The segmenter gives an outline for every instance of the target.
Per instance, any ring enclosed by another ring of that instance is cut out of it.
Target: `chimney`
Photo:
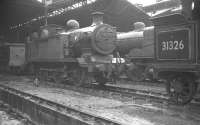
[[[93,19],[92,25],[98,25],[103,24],[103,17],[104,13],[100,12],[93,12],[92,15],[92,21]]]

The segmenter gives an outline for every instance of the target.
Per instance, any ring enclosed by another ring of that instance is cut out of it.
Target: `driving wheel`
[[[171,98],[172,101],[178,104],[182,104],[181,105],[189,103],[193,98],[194,94],[195,96],[196,90],[196,84],[193,79],[187,76],[183,75],[184,76],[177,76],[168,81],[167,84],[166,89]]]

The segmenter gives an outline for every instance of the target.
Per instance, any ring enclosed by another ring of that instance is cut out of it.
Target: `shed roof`
[[[1,17],[0,24],[1,31],[0,32],[2,32],[2,29],[5,30],[9,28],[9,26],[15,25],[19,24],[36,16],[40,14],[44,11],[43,5],[39,2],[35,0],[0,0],[0,13]]]
[[[88,5],[83,7],[68,11],[60,15],[48,18],[48,23],[52,23],[60,25],[64,25],[66,20],[72,19],[72,18],[77,20],[80,22],[80,26],[83,27],[90,25],[92,20],[91,19],[91,13],[95,11],[101,11],[105,13],[104,18],[105,18],[104,22],[112,25],[116,27],[117,27],[118,31],[128,31],[132,29],[132,26],[131,26],[134,22],[141,21],[145,22],[148,26],[150,23],[148,19],[150,17],[144,12],[135,6],[131,4],[126,0],[95,0],[97,1],[93,4]],[[0,25],[1,29],[0,34],[3,33],[8,30],[10,26],[17,25],[33,18],[40,16],[44,14],[44,8],[43,4],[40,3],[35,0],[1,0],[0,3],[0,15],[2,16],[0,22],[1,20]],[[23,39],[24,35],[24,33],[21,34],[23,35],[16,34],[16,30],[14,30],[12,30],[12,37],[8,37],[14,40],[17,39]],[[58,4],[53,6],[48,10],[52,11],[59,8],[68,6],[66,5],[68,4]],[[33,23],[32,22],[32,27],[39,27],[39,26],[44,24],[44,20],[40,20]],[[21,32],[25,32],[24,28],[19,28],[18,30]],[[6,37],[8,34],[8,32],[6,32]],[[10,29],[9,31],[9,36],[10,34]]]

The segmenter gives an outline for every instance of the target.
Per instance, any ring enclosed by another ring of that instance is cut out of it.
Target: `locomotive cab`
[[[164,16],[152,18],[152,20],[155,26],[155,59],[156,63],[149,67],[149,70],[153,70],[155,78],[160,78],[166,80],[166,87],[167,91],[176,103],[183,104],[187,103],[192,100],[197,90],[198,81],[200,70],[200,46],[199,42],[200,30],[200,22],[199,18],[193,16],[197,10],[193,9],[200,9],[196,7],[197,3],[194,1],[190,1],[188,5],[188,0],[182,0],[182,11],[175,12],[175,13]]]

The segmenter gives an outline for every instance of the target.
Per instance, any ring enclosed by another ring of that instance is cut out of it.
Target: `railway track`
[[[100,96],[113,99],[113,98],[118,100],[125,101],[134,101],[134,103],[140,103],[138,104],[147,103],[151,103],[161,107],[164,105],[169,105],[180,106],[175,102],[165,93],[161,93],[150,91],[141,90],[130,88],[121,87],[110,84],[106,84],[105,86],[100,86],[97,84],[96,83],[88,84],[81,86],[76,86],[65,84],[57,84],[49,82],[47,84],[52,86],[55,87],[65,88],[71,90],[81,92],[92,95],[96,96]],[[188,105],[196,107],[199,107],[200,103],[200,102],[192,101],[194,102],[189,103]]]
[[[140,90],[131,88],[130,90],[130,88],[126,88],[117,86],[113,86],[112,84],[109,84],[105,85],[106,86],[100,88],[101,90],[105,90],[111,92],[111,93],[113,92],[118,93],[122,96],[120,97],[128,97],[134,99],[144,99],[146,102],[150,103],[155,102],[157,104],[161,103],[161,105],[163,104],[172,105],[176,105],[180,106],[183,104],[177,104],[177,102],[173,102],[175,101],[169,97],[168,94],[164,93],[161,93],[152,91]],[[200,101],[193,101],[188,104],[194,107],[199,107],[200,105]],[[99,87],[97,84],[92,84],[92,88],[99,89]],[[90,86],[85,86],[88,88],[90,88]]]
[[[83,87],[89,88],[98,89],[111,92],[112,95],[112,93],[116,94],[117,93],[122,96],[120,97],[125,97],[133,99],[143,99],[147,100],[146,99],[150,101],[163,102],[163,101],[168,102],[169,100],[169,96],[168,98],[166,94],[165,94],[149,91],[135,89],[131,88],[132,89],[128,88],[121,87],[110,85],[112,84],[107,84],[104,86],[100,86],[96,84],[91,84],[93,85],[85,86]]]
[[[34,116],[34,114],[39,114],[37,113],[28,111],[26,107],[21,105],[17,104],[18,102],[14,102],[14,100],[17,101],[17,97],[19,97],[20,104],[25,101],[29,101],[24,103],[26,104],[30,104],[35,103],[33,107],[29,106],[30,110],[36,105],[37,105],[37,108],[36,109],[32,110],[34,111],[38,108],[42,108],[40,110],[39,117],[45,116],[44,115],[44,114],[40,112],[44,110],[47,112],[52,112],[48,114],[50,114],[52,113],[56,118],[61,115],[63,117],[68,116],[72,117],[85,124],[90,125],[90,124],[94,125],[119,125],[121,124],[116,121],[115,121],[98,116],[84,111],[75,109],[71,107],[66,106],[52,101],[41,98],[35,95],[29,94],[15,89],[8,87],[4,85],[0,85],[0,92],[1,94],[0,99],[9,104],[13,107],[18,109],[25,113],[31,113],[28,115],[32,115],[33,118],[37,116]],[[48,124],[50,124],[48,123],[54,124],[50,122],[45,123]],[[38,119],[37,117],[36,120],[38,123]],[[44,122],[44,118],[42,121]],[[42,119],[43,118],[38,118],[40,119]]]
[[[167,104],[176,104],[176,102],[172,101],[169,96],[165,93],[156,92],[151,90],[151,91],[142,90],[130,88],[117,86],[112,84],[107,84],[104,86],[100,86],[96,83],[94,82],[91,84],[86,84],[82,86],[74,86],[69,84],[59,83],[61,84],[56,84],[52,82],[48,82],[48,81],[44,83],[46,83],[52,86],[57,87],[63,88],[63,87],[68,89],[86,93],[89,94],[94,94],[95,92],[95,96],[99,96],[98,92],[101,93],[109,93],[105,96],[110,98],[115,97],[118,99],[127,100],[136,100],[138,99],[150,102],[162,103]],[[200,105],[200,102],[196,101],[194,103],[194,101],[190,104],[195,105]],[[143,85],[151,84],[152,82],[149,83],[145,82],[141,82],[142,86]],[[153,82],[154,85],[152,86],[155,86],[155,83]],[[138,82],[135,84],[139,84]]]
[[[192,117],[199,118],[200,108],[200,103],[190,103],[186,105],[178,105],[170,99],[167,95],[167,94],[141,90],[125,88],[118,87],[111,85],[108,84],[104,86],[100,86],[97,84],[87,85],[79,87],[70,85],[61,84],[57,84],[49,83],[50,85],[54,87],[58,87],[70,90],[95,96],[105,97],[106,98],[119,100],[126,103],[129,105],[137,107],[147,111],[151,111],[155,112],[155,111],[167,114],[169,110],[173,112],[174,111],[180,112],[185,110],[190,112],[190,116]],[[188,111],[191,110],[193,111]]]
[[[158,93],[150,91],[141,90],[125,88],[115,86],[108,84],[104,86],[99,86],[99,85],[95,83],[91,84],[87,84],[83,86],[76,86],[64,84],[56,84],[49,82],[47,84],[54,87],[64,88],[67,89],[84,93],[96,96],[102,96],[107,98],[116,99],[123,101],[136,101],[136,104],[138,99],[141,103],[141,100],[146,103],[154,102],[164,104],[162,103],[166,104],[170,103],[169,97],[166,94]]]
[[[167,93],[163,93],[151,91],[142,90],[130,88],[120,87],[115,85],[109,84],[104,85],[106,86],[100,87],[96,84],[92,84],[92,85],[87,86],[83,86],[87,88],[99,89],[111,92],[111,93],[113,92],[118,93],[123,97],[129,97],[133,99],[139,99],[137,98],[144,99],[145,99],[145,101],[160,103],[168,104],[179,105],[181,104],[178,104],[172,100],[171,99],[168,95]],[[200,104],[200,102],[196,101],[192,101],[192,102],[188,104],[195,106],[199,106]]]
[[[92,84],[92,86],[88,86],[88,85],[80,87],[70,85],[60,84],[56,84],[52,82],[46,82],[46,85],[44,82],[40,82],[42,83],[41,87],[48,88],[54,88],[54,87],[58,89],[60,88],[62,89],[66,89],[79,92],[85,94],[96,96],[98,96],[115,99],[119,99],[123,101],[126,108],[130,106],[133,106],[139,109],[141,109],[148,112],[155,112],[167,115],[171,115],[172,112],[181,112],[185,114],[188,113],[187,117],[192,117],[190,118],[198,119],[199,118],[199,114],[198,112],[200,111],[198,107],[196,108],[188,106],[180,106],[168,105],[168,100],[165,99],[168,99],[164,97],[165,102],[160,99],[158,101],[157,97],[163,96],[165,95],[159,95],[161,94],[155,92],[141,91],[131,89],[126,90],[127,93],[123,93],[119,91],[126,91],[122,88],[119,88],[124,90],[117,90],[116,92],[115,85],[114,87],[114,91],[110,90],[111,89],[107,86],[114,86],[113,85],[109,84],[106,86],[100,87],[100,86],[96,84]],[[54,108],[49,106],[49,103],[41,101],[40,100],[35,102],[43,105],[47,105],[49,108],[59,112],[62,111],[62,113],[66,111],[61,108]],[[72,115],[79,115],[77,116],[73,116],[79,119],[84,119],[84,121],[92,121],[86,116],[82,116],[84,115],[78,116],[81,114],[76,113],[72,113]],[[102,123],[109,124],[113,124],[109,122],[110,123],[101,122]],[[148,97],[148,95],[153,96],[153,97]],[[132,93],[135,93],[139,95],[135,95]],[[147,95],[143,96],[145,92],[146,94]],[[99,123],[99,122],[94,122],[96,123],[94,124]],[[143,100],[141,101],[136,101],[138,100]],[[91,118],[92,120],[96,118]],[[30,99],[30,97],[27,98]],[[50,105],[52,105],[51,102]],[[61,91],[63,90],[58,90]],[[7,97],[6,95],[5,98]]]
[[[131,88],[120,87],[112,84],[107,84],[104,86],[100,86],[96,83],[91,84],[87,84],[83,86],[75,86],[67,84],[56,84],[52,82],[41,82],[43,85],[43,83],[49,85],[53,87],[64,88],[70,90],[76,91],[90,95],[103,97],[112,99],[116,99],[125,102],[130,102],[131,100],[131,103],[137,106],[142,106],[148,104],[152,104],[155,106],[160,108],[167,107],[169,108],[174,107],[176,108],[180,106],[181,105],[178,105],[170,99],[170,97],[165,93],[161,93],[153,91],[140,90]],[[195,102],[191,101],[193,102],[186,105],[189,106],[187,105],[194,107],[199,107],[200,103],[199,102]],[[147,83],[144,83],[142,84],[147,85]]]

